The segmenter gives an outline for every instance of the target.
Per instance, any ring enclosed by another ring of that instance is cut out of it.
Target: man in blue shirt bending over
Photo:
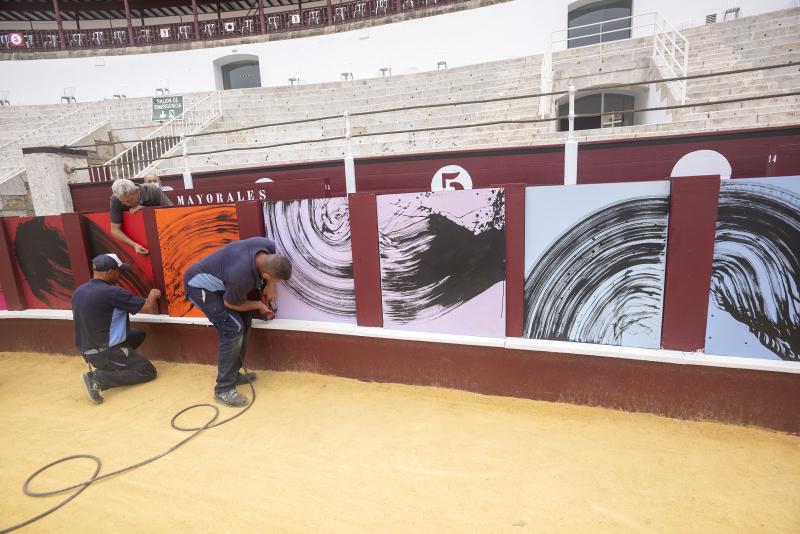
[[[102,254],[92,260],[93,278],[75,290],[72,299],[72,306],[76,346],[86,361],[96,369],[82,375],[83,386],[89,399],[98,404],[104,402],[100,391],[120,386],[137,384],[156,378],[156,369],[147,359],[135,351],[145,339],[145,333],[141,330],[129,328],[129,313],[158,313],[157,299],[162,295],[158,289],[152,289],[146,300],[116,285],[121,273],[130,269],[116,254]]]
[[[291,279],[292,265],[285,256],[277,255],[274,241],[267,238],[255,237],[230,243],[191,266],[184,275],[185,291],[188,300],[202,311],[218,331],[218,371],[214,397],[217,402],[232,407],[244,407],[248,402],[247,398],[238,393],[236,385],[246,383],[256,377],[251,372],[246,376],[238,371],[243,365],[253,311],[270,318],[274,317],[272,303],[275,297],[275,286],[278,281]],[[248,300],[248,294],[259,290],[262,300]]]

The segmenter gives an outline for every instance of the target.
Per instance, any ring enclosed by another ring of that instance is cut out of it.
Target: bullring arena
[[[788,0],[717,2],[465,0],[258,0],[235,2],[0,0],[0,390],[5,436],[0,445],[0,532],[590,532],[800,532],[800,288],[800,6]],[[139,353],[153,362],[157,377],[133,367]],[[85,297],[90,291],[117,299],[107,309]],[[238,365],[256,377],[223,375],[228,361]],[[127,368],[139,376],[117,388]]]

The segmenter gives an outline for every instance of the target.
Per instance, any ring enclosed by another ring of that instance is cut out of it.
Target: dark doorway
[[[260,87],[261,85],[259,66],[258,61],[241,61],[222,65],[221,70],[223,85],[223,89],[234,89]]]
[[[571,10],[568,16],[568,48],[572,48],[605,42],[630,38],[631,30],[632,0],[599,0]]]

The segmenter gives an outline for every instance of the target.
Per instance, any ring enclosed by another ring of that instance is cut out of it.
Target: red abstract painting
[[[120,280],[120,285],[132,293],[145,298],[154,285],[152,268],[150,256],[142,256],[137,254],[127,245],[116,240],[110,233],[110,223],[109,212],[84,214],[84,227],[86,234],[89,248],[88,255],[90,259],[100,254],[109,253],[116,253],[124,263],[131,265],[131,271],[123,274]],[[122,230],[132,239],[149,249],[145,231],[143,213],[130,214],[124,211]]]
[[[173,208],[156,210],[156,221],[159,237],[166,291],[170,316],[187,317],[204,317],[201,311],[196,309],[185,297],[183,287],[183,276],[186,270],[196,262],[214,252],[229,242],[239,239],[238,220],[235,206],[231,205]]]
[[[60,216],[47,216],[45,217],[26,217],[9,219],[7,223],[15,259],[15,264],[21,287],[26,308],[39,309],[71,309],[70,301],[75,285],[62,222]]]

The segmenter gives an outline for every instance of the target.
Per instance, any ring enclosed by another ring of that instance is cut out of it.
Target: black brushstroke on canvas
[[[36,217],[31,220],[21,223],[16,230],[14,244],[16,257],[22,272],[34,296],[41,301],[51,305],[57,302],[69,302],[74,288],[74,281],[71,271],[71,264],[66,243],[61,233],[57,229],[47,226],[44,217]]]
[[[505,213],[504,190],[494,189],[486,207],[461,216],[438,212],[421,204],[408,205],[397,202],[394,215],[380,228],[380,241],[384,313],[393,320],[402,323],[435,319],[476,297],[496,284],[505,280]],[[417,196],[419,201],[435,193],[423,193]]]
[[[797,362],[800,358],[800,293],[797,286],[800,275],[800,196],[784,188],[767,184],[739,183],[724,183],[720,193],[711,294],[720,308],[726,311],[737,321],[745,325],[762,345],[784,360]]]
[[[292,280],[282,283],[295,297],[307,305],[333,317],[355,318],[355,300],[349,212],[346,198],[330,198],[264,203],[268,236],[275,240],[278,252],[287,256],[293,264]]]
[[[86,231],[87,238],[92,257],[102,254],[111,253],[117,254],[120,259],[131,267],[130,271],[121,273],[120,285],[132,293],[142,297],[146,296],[153,284],[145,272],[138,266],[136,258],[128,246],[117,241],[105,230],[93,221],[84,217],[84,227]]]
[[[665,255],[668,214],[668,198],[664,196],[647,196],[616,202],[588,215],[563,232],[544,252],[525,278],[525,319],[524,336],[530,338],[620,345],[623,334],[630,329],[641,329],[644,321],[660,313],[663,293],[663,264]]]

